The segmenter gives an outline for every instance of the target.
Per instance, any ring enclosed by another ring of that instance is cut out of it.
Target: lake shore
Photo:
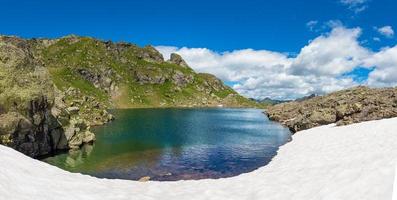
[[[134,181],[100,179],[84,175],[68,172],[37,160],[32,159],[8,147],[0,146],[0,194],[6,199],[229,199],[353,199],[390,199],[392,195],[395,165],[397,161],[397,136],[394,132],[397,128],[397,118],[366,122],[339,127],[332,125],[323,126],[299,132],[293,136],[293,140],[280,148],[276,157],[267,165],[255,171],[235,177],[215,180],[184,181],[170,182],[147,182],[143,183]]]

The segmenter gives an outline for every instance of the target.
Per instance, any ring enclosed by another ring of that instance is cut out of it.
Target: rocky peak
[[[176,64],[183,67],[188,67],[188,65],[180,55],[175,53],[171,53],[169,62],[175,64]]]
[[[143,48],[142,58],[148,61],[155,62],[164,62],[164,59],[162,54],[156,49],[152,46],[150,45],[148,45]]]

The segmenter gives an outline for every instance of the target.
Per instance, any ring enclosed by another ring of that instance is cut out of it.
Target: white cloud
[[[258,71],[274,70],[278,68],[281,70],[285,65],[289,65],[290,62],[286,55],[281,53],[263,50],[255,50],[251,49],[237,50],[230,52],[217,53],[206,48],[185,48],[187,47],[180,48],[164,46],[157,46],[156,48],[163,54],[165,58],[169,58],[170,53],[175,52],[180,54],[191,67],[198,72],[202,72],[211,73],[226,81],[239,81],[257,75]],[[175,51],[171,50],[175,48]]]
[[[363,58],[367,57],[370,52],[359,44],[358,39],[361,33],[361,29],[357,28],[353,29],[347,29],[343,27],[336,27],[327,35],[319,36],[302,49],[300,53],[294,60],[291,67],[291,73],[298,75],[306,75],[310,74],[321,75],[340,75],[350,71],[355,67],[361,64]]]
[[[170,53],[175,52],[181,55],[194,70],[213,74],[225,81],[237,83],[233,86],[235,90],[248,97],[259,98],[263,98],[268,97],[280,99],[292,99],[313,93],[322,94],[358,85],[362,83],[354,80],[352,76],[345,75],[356,68],[361,67],[376,68],[370,74],[368,79],[363,82],[371,86],[384,86],[397,85],[397,46],[392,48],[385,48],[378,52],[373,52],[361,45],[359,39],[361,32],[361,28],[354,28],[350,29],[342,26],[338,26],[333,28],[331,32],[320,36],[309,42],[306,46],[302,48],[298,55],[292,57],[282,53],[264,50],[256,50],[250,49],[236,50],[228,52],[217,52],[204,48],[181,48],[165,46],[160,46],[156,47],[167,59]]]
[[[392,27],[390,26],[386,26],[379,28],[375,27],[380,34],[386,37],[390,38],[394,36],[394,31]]]
[[[317,20],[312,20],[306,23],[306,28],[307,26],[310,31],[314,31],[315,30],[315,26],[319,23],[318,22]]]
[[[368,7],[367,2],[368,4],[369,0],[340,0],[340,4],[341,3],[346,6],[351,10],[355,12],[355,13],[359,13],[367,9]]]
[[[370,57],[365,60],[365,66],[374,66],[375,70],[370,73],[368,79],[368,84],[374,86],[382,87],[391,86],[397,86],[397,45],[391,48],[385,48],[378,52],[374,54]]]

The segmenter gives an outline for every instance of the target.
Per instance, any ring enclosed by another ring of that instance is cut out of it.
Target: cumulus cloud
[[[227,82],[234,83],[233,88],[244,96],[261,99],[267,97],[279,99],[293,99],[314,93],[322,94],[358,85],[363,83],[372,86],[389,86],[397,84],[397,47],[383,49],[376,53],[360,45],[359,39],[361,32],[361,28],[346,28],[342,26],[336,26],[329,33],[321,35],[310,41],[295,57],[283,53],[264,50],[247,49],[222,52],[216,52],[206,48],[195,48],[164,46],[156,47],[167,59],[172,52],[179,53],[194,70],[213,74]],[[358,68],[374,69],[364,81],[357,82],[351,72]]]
[[[397,45],[391,48],[385,48],[378,52],[374,54],[365,60],[365,66],[372,66],[376,68],[369,75],[368,80],[368,84],[373,86],[382,87],[389,86],[393,86],[397,85]]]
[[[380,34],[386,37],[390,38],[394,36],[394,31],[392,27],[390,26],[386,26],[379,28],[375,27]]]
[[[343,27],[336,27],[329,34],[318,37],[305,46],[294,60],[291,67],[291,73],[297,75],[307,75],[311,74],[318,75],[340,75],[350,71],[355,67],[362,64],[362,59],[369,55],[369,51],[358,43],[358,38],[361,33],[361,29],[357,28],[353,29],[347,29]]]
[[[340,0],[340,4],[341,3],[346,6],[351,10],[357,13],[361,12],[367,9],[368,7],[367,3],[368,3],[369,0]]]

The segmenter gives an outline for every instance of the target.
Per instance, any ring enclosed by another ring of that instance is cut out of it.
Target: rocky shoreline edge
[[[323,125],[331,124],[335,123],[339,126],[366,121],[397,117],[397,88],[371,88],[363,86],[359,86],[348,89],[335,92],[322,96],[316,96],[303,101],[295,101],[283,103],[268,107],[264,112],[268,117],[271,120],[279,122],[290,129],[293,133],[304,130]]]

